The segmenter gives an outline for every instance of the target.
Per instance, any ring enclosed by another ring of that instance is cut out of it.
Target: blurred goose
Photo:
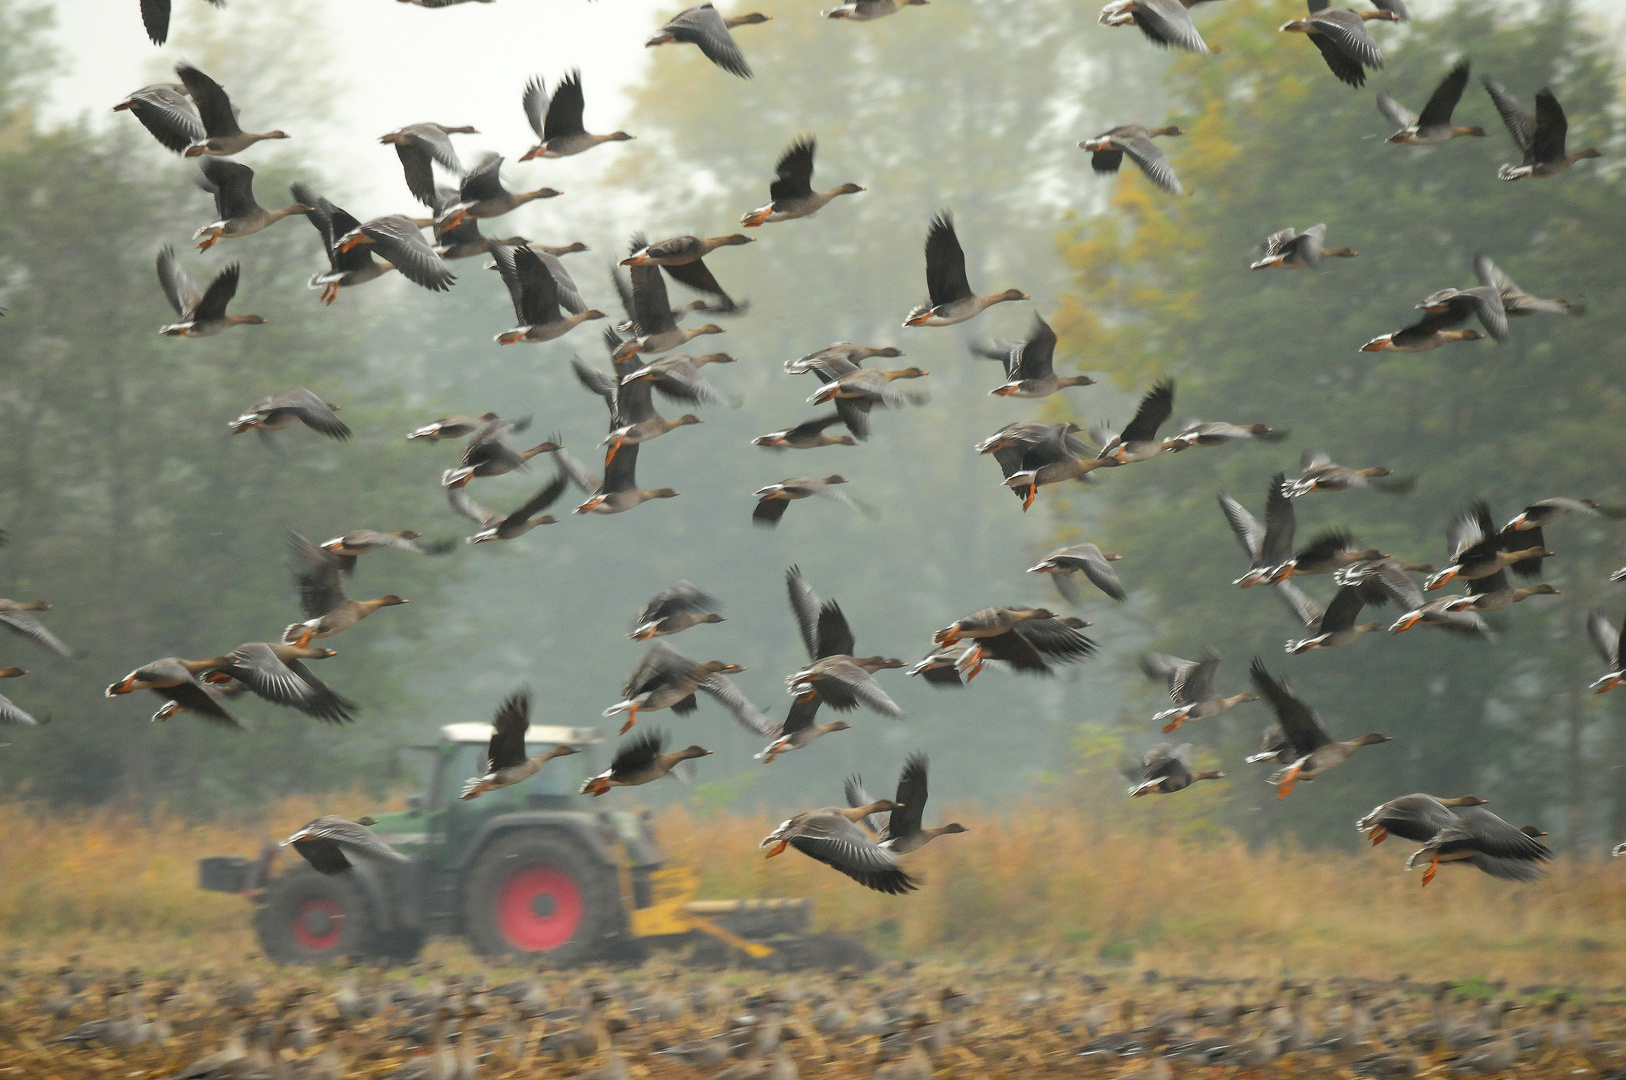
[[[445,207],[435,222],[446,228],[455,227],[467,217],[486,219],[502,216],[534,200],[556,197],[562,193],[550,187],[544,187],[524,192],[510,192],[501,184],[500,169],[503,159],[501,155],[490,153],[481,158],[461,180],[456,201]]]
[[[601,796],[614,787],[629,787],[651,783],[668,775],[683,762],[710,755],[714,752],[694,744],[675,752],[664,752],[667,736],[663,731],[655,730],[642,733],[619,748],[608,770],[584,781],[580,793]]]
[[[1358,256],[1358,252],[1348,247],[1326,248],[1324,242],[1327,225],[1318,223],[1300,233],[1289,227],[1272,234],[1265,239],[1261,257],[1250,265],[1250,269],[1257,270],[1272,268],[1307,269],[1315,267],[1326,257],[1352,258]]]
[[[1626,517],[1626,509],[1615,507],[1605,507],[1590,499],[1573,499],[1562,497],[1553,497],[1536,501],[1526,507],[1502,528],[1502,534],[1523,533],[1525,541],[1534,546],[1545,546],[1543,528],[1553,525],[1570,513],[1591,517],[1601,516],[1616,520]]]
[[[263,437],[301,423],[313,430],[332,439],[343,441],[351,437],[351,430],[336,415],[336,408],[305,388],[297,388],[286,393],[264,397],[229,425],[234,435],[252,429]]]
[[[876,670],[903,667],[902,661],[878,657],[860,659],[854,656],[856,647],[854,635],[838,603],[831,601],[821,602],[798,568],[792,565],[786,575],[790,604],[811,662],[809,666],[793,673],[787,679],[787,688],[800,700],[819,699],[837,711],[850,711],[862,705],[891,718],[901,718],[903,712],[872,677]]]
[[[680,581],[677,585],[659,591],[641,607],[633,622],[629,638],[640,641],[678,633],[697,625],[722,622],[725,618],[716,610],[719,602],[685,581]]]
[[[771,17],[758,13],[727,17],[721,16],[710,2],[686,9],[664,25],[658,33],[646,42],[646,48],[669,43],[695,44],[709,61],[721,69],[742,78],[752,78],[752,71],[729,32],[737,26],[761,24]]]
[[[1341,585],[1324,612],[1314,619],[1305,618],[1306,623],[1312,623],[1313,635],[1305,638],[1287,641],[1285,651],[1293,656],[1316,650],[1338,648],[1353,642],[1362,634],[1381,631],[1385,625],[1376,621],[1361,623],[1356,622],[1363,607],[1370,603],[1386,603],[1391,598],[1374,579],[1362,585]]]
[[[503,245],[519,246],[525,243],[525,237],[494,238],[483,235],[476,219],[466,218],[455,227],[445,227],[438,224],[433,225],[434,241],[433,248],[439,257],[447,261],[489,254],[496,246]],[[496,267],[494,261],[487,268]],[[586,250],[584,246],[576,250]]]
[[[406,436],[409,441],[422,439],[432,441],[462,439],[472,434],[489,422],[501,419],[495,412],[488,412],[477,417],[465,416],[445,417],[415,429]]]
[[[1205,55],[1209,50],[1193,23],[1188,9],[1206,0],[1114,0],[1101,9],[1098,21],[1101,25],[1110,26],[1134,25],[1154,44],[1163,48],[1174,47]]]
[[[623,382],[626,376],[640,371],[642,367],[633,356],[615,364],[614,375],[608,375],[573,359],[572,367],[582,385],[603,397],[610,409],[610,431],[601,444],[608,446],[606,462],[611,461],[623,445],[637,445],[651,441],[680,427],[702,423],[700,417],[688,413],[668,421],[654,409],[652,394],[657,387],[665,391],[669,388],[655,377]]]
[[[607,317],[600,310],[587,308],[574,282],[557,258],[524,246],[497,246],[491,250],[497,267],[508,290],[519,325],[494,337],[498,344],[550,341],[561,337],[583,322]],[[562,314],[561,308],[571,314]]]
[[[709,382],[700,370],[707,364],[733,364],[736,360],[727,353],[707,353],[703,356],[672,355],[651,359],[647,364],[631,364],[631,370],[621,377],[621,385],[650,384],[663,395],[679,402],[710,403],[736,408],[741,407],[738,398],[730,397]]]
[[[1122,584],[1109,563],[1123,559],[1121,555],[1103,552],[1094,543],[1084,543],[1056,549],[1025,572],[1049,574],[1059,593],[1071,604],[1078,606],[1083,599],[1074,575],[1081,574],[1097,588],[1113,599],[1122,602],[1127,598]]]
[[[261,231],[288,216],[307,213],[310,207],[297,202],[278,210],[268,211],[257,203],[252,188],[254,172],[247,166],[214,158],[207,158],[200,164],[201,174],[200,185],[213,195],[218,219],[197,229],[192,239],[198,240],[198,251],[207,250],[221,239],[242,237]]]
[[[896,381],[923,378],[930,373],[914,365],[907,368],[887,371],[867,368],[858,368],[824,381],[820,387],[806,399],[808,403],[822,404],[843,399],[861,399],[890,408],[899,408],[907,404],[923,404],[926,399],[921,395],[906,392],[893,385]]]
[[[1057,376],[1054,371],[1053,362],[1057,339],[1053,330],[1043,318],[1035,314],[1026,341],[1002,341],[991,346],[974,346],[973,351],[983,358],[1002,362],[1007,382],[989,392],[991,396],[1027,398],[1042,398],[1069,388],[1093,385],[1095,380],[1085,375]]]
[[[341,239],[362,226],[354,217],[305,185],[295,183],[291,190],[296,201],[308,207],[306,215],[321,236],[324,250],[330,263],[330,271],[314,274],[308,281],[308,288],[321,290],[320,300],[330,306],[336,299],[340,288],[356,286],[374,280],[395,268],[391,262],[375,260],[372,246],[340,250]]]
[[[904,350],[894,347],[857,346],[847,342],[839,342],[824,347],[795,360],[784,362],[784,371],[788,374],[825,373],[833,376],[860,366],[867,360],[875,358],[895,359],[906,355]]]
[[[312,821],[281,842],[282,847],[292,846],[317,871],[325,875],[334,875],[353,871],[356,862],[377,867],[401,866],[410,861],[371,831],[372,818],[353,821],[327,814]]]
[[[1587,628],[1592,642],[1609,671],[1589,686],[1597,694],[1606,693],[1626,678],[1626,667],[1621,660],[1626,654],[1626,623],[1623,623],[1623,630],[1618,632],[1601,611],[1595,610],[1588,615]]]
[[[1266,523],[1264,527],[1237,501],[1223,492],[1217,496],[1220,507],[1245,554],[1250,560],[1250,571],[1232,583],[1247,588],[1267,580],[1276,568],[1284,564],[1292,557],[1296,520],[1293,505],[1285,491],[1285,474],[1279,473],[1272,478],[1267,495]]]
[[[1467,581],[1487,577],[1510,567],[1520,576],[1528,578],[1539,576],[1543,559],[1555,553],[1546,550],[1540,529],[1502,531],[1497,529],[1488,506],[1483,500],[1478,500],[1456,515],[1447,530],[1448,565],[1427,579],[1423,590],[1433,591],[1456,579]]]
[[[631,305],[628,313],[633,324],[633,339],[625,343],[613,356],[617,361],[635,353],[661,353],[680,347],[700,336],[725,333],[724,329],[712,322],[693,328],[679,327],[672,311],[661,269],[654,265],[639,264],[629,268]],[[635,248],[644,246],[642,236],[635,236],[633,242]]]
[[[1063,620],[1044,608],[1015,607],[1011,608],[985,608],[964,617],[934,634],[933,643],[939,646],[950,646],[964,639],[971,639],[976,647],[957,658],[957,669],[969,681],[980,671],[985,661],[991,659],[1003,661],[1020,674],[1053,675],[1051,663],[1074,663],[1083,661],[1095,653],[1095,643],[1079,631],[1084,624],[1077,620]]]
[[[357,559],[362,556],[387,549],[395,549],[420,554],[436,554],[445,553],[434,547],[427,551],[414,543],[421,538],[421,534],[411,530],[402,530],[390,532],[363,529],[351,531],[323,542],[320,546],[340,561],[341,568],[344,573],[353,574]]]
[[[1206,447],[1223,445],[1230,442],[1251,439],[1272,443],[1285,440],[1291,432],[1272,428],[1262,423],[1241,424],[1219,421],[1202,421],[1192,420],[1187,422],[1177,434],[1162,441],[1162,451],[1177,453],[1195,446]]]
[[[505,474],[525,467],[528,461],[539,454],[557,452],[562,448],[557,439],[550,439],[525,450],[514,450],[506,441],[509,434],[525,430],[529,424],[529,418],[519,421],[508,421],[494,414],[486,414],[490,419],[484,418],[463,450],[458,467],[443,472],[441,482],[444,487],[462,487],[475,477],[486,478]]]
[[[1441,862],[1468,862],[1490,872],[1487,867],[1504,867],[1507,861],[1526,863],[1527,869],[1523,872],[1496,874],[1520,881],[1542,876],[1534,864],[1551,859],[1552,851],[1524,830],[1514,827],[1481,805],[1467,805],[1455,810],[1452,823],[1445,824],[1408,859],[1405,869],[1410,870],[1426,859],[1429,865],[1421,880],[1425,888],[1433,879]]]
[[[561,158],[577,155],[607,142],[628,141],[635,138],[623,130],[601,135],[587,133],[583,123],[584,97],[579,68],[570,72],[556,85],[551,98],[547,93],[542,79],[534,78],[527,84],[522,101],[527,118],[539,141],[538,145],[526,151],[519,160],[526,161],[538,158]]]
[[[1186,660],[1166,654],[1151,653],[1141,656],[1140,669],[1150,680],[1165,682],[1174,707],[1158,712],[1151,721],[1164,723],[1162,730],[1166,733],[1176,730],[1186,722],[1217,717],[1239,704],[1259,700],[1257,695],[1245,692],[1226,697],[1217,693],[1216,676],[1222,657],[1210,648],[1196,661]]]
[[[262,325],[266,320],[257,314],[229,315],[225,311],[234,296],[239,282],[240,266],[234,263],[221,270],[210,283],[207,291],[202,292],[176,261],[173,248],[166,244],[157,255],[157,272],[164,294],[179,317],[179,321],[162,327],[159,332],[167,336],[196,337],[214,336],[235,325]]]
[[[191,145],[206,139],[206,133],[184,84],[155,84],[137,90],[113,107],[113,111],[129,111],[162,146],[180,155]]]
[[[1283,765],[1290,764],[1293,759],[1291,745],[1280,725],[1273,725],[1263,731],[1260,743],[1260,751],[1243,759],[1245,763],[1253,764],[1273,761]]]
[[[1218,770],[1191,770],[1191,743],[1177,745],[1161,744],[1146,751],[1142,758],[1141,781],[1129,790],[1130,797],[1141,797],[1150,793],[1171,794],[1185,789],[1198,781],[1224,779],[1227,774]]]
[[[826,18],[860,21],[869,21],[892,15],[908,6],[929,4],[930,0],[848,0],[836,7],[822,11],[821,15]]]
[[[266,701],[296,710],[328,723],[341,724],[350,722],[356,705],[338,694],[310,671],[303,661],[332,658],[337,652],[327,648],[297,647],[283,643],[251,642],[239,646],[229,655],[208,661],[207,682],[214,683],[233,680]]]
[[[1098,174],[1117,173],[1126,154],[1156,186],[1176,196],[1183,196],[1183,187],[1161,148],[1151,140],[1157,136],[1180,136],[1186,133],[1176,125],[1149,129],[1138,124],[1120,126],[1078,144],[1081,149],[1091,152],[1091,168]]]
[[[835,487],[848,482],[843,476],[834,474],[821,478],[793,477],[757,490],[753,495],[759,500],[752,514],[752,521],[758,527],[775,528],[788,508],[789,502],[819,496],[832,499],[855,510],[863,509],[857,502]]]
[[[1273,585],[1289,577],[1332,573],[1358,562],[1384,559],[1386,554],[1375,549],[1356,549],[1354,537],[1347,530],[1331,529],[1322,532],[1312,539],[1309,544],[1295,552],[1292,558],[1272,571],[1267,580]]]
[[[543,768],[549,761],[579,752],[568,744],[558,745],[542,754],[529,757],[526,752],[526,737],[530,724],[530,693],[526,688],[508,696],[499,707],[493,719],[493,733],[486,751],[486,767],[482,775],[467,780],[459,796],[462,800],[474,799],[485,793],[524,782]]]
[[[997,294],[977,295],[972,292],[966,273],[964,252],[958,240],[950,211],[938,211],[931,223],[925,245],[926,274],[930,304],[916,306],[905,319],[904,326],[947,326],[969,321],[997,303],[1030,299],[1018,289],[1009,289]]]
[[[462,164],[450,138],[451,134],[479,134],[473,126],[448,126],[431,123],[417,123],[390,132],[379,139],[380,144],[394,146],[403,171],[405,181],[412,195],[426,206],[435,207],[439,196],[432,165],[438,163],[449,172],[462,177]]]
[[[1362,747],[1392,741],[1390,736],[1374,733],[1343,742],[1332,740],[1312,709],[1283,681],[1276,680],[1256,657],[1250,668],[1250,675],[1261,696],[1270,704],[1295,758],[1291,764],[1271,777],[1269,782],[1277,786],[1277,798],[1285,798],[1300,781],[1313,780],[1345,761]]]
[[[106,689],[105,696],[111,697],[133,693],[138,690],[149,690],[177,706],[178,710],[168,710],[162,715],[173,715],[174,711],[190,711],[212,722],[241,728],[245,726],[224,709],[213,692],[198,677],[215,665],[215,660],[192,661],[177,657],[167,657],[139,667]]]
[[[231,156],[260,141],[290,138],[282,130],[276,130],[266,133],[246,133],[239,127],[236,112],[228,96],[220,85],[198,69],[183,61],[174,67],[196,109],[206,136],[190,145],[184,150],[184,156]]]
[[[561,454],[559,462],[579,488],[588,493],[588,498],[574,509],[574,513],[616,514],[630,510],[648,501],[678,497],[679,492],[669,487],[644,490],[637,487],[636,472],[639,444],[622,445],[617,452],[607,457],[602,480],[589,476],[581,465],[567,455]]]
[[[936,648],[907,671],[912,676],[923,676],[928,684],[942,688],[962,688],[966,685],[962,677],[962,664],[967,671],[976,664],[978,645],[975,641],[967,640]]]
[[[1073,435],[1078,427],[1069,423],[1050,425],[1032,421],[1022,421],[1009,424],[975,446],[979,453],[993,454],[1003,476],[1003,481],[1023,502],[1024,511],[1031,506],[1041,486],[1073,480],[1083,480],[1103,463],[1089,455],[1088,448]]]
[[[1448,288],[1431,294],[1416,308],[1433,314],[1448,315],[1459,323],[1467,320],[1471,315],[1476,317],[1488,335],[1498,342],[1505,342],[1509,333],[1499,290],[1494,286],[1482,285],[1468,289]]]
[[[1102,462],[1112,465],[1123,465],[1150,460],[1162,452],[1164,443],[1156,437],[1157,429],[1168,420],[1172,412],[1176,382],[1171,378],[1165,378],[1156,383],[1143,397],[1132,420],[1120,433],[1112,434],[1103,425],[1093,430],[1091,434],[1101,434],[1101,449],[1097,456]]]
[[[1480,612],[1501,611],[1536,595],[1560,595],[1560,590],[1550,584],[1544,583],[1521,587],[1512,587],[1503,570],[1489,576],[1467,581],[1467,596],[1451,598],[1451,602],[1445,608],[1449,611],[1471,610]]]
[[[869,817],[864,821],[880,838],[879,847],[897,854],[909,854],[920,849],[938,836],[968,832],[960,823],[950,823],[930,828],[923,827],[923,813],[928,797],[928,781],[929,759],[925,754],[916,752],[908,757],[898,780],[892,810],[887,812],[885,824],[881,823],[877,814]],[[847,780],[843,790],[850,808],[874,806],[875,802],[864,789],[861,778],[855,775]]]
[[[1386,559],[1375,563],[1363,572],[1378,584],[1404,612],[1389,628],[1392,634],[1402,633],[1421,623],[1461,634],[1479,635],[1491,641],[1494,636],[1485,620],[1477,612],[1453,610],[1454,603],[1459,597],[1450,596],[1428,601],[1421,586],[1411,578],[1396,560]]]
[[[780,158],[776,167],[776,178],[770,186],[770,203],[742,216],[741,223],[746,227],[757,227],[765,223],[785,221],[808,216],[822,208],[836,197],[865,191],[865,187],[849,182],[824,192],[815,192],[811,185],[817,141],[811,136],[803,136],[791,145]]]
[[[167,41],[171,12],[171,0],[141,0],[140,7],[144,27],[153,45],[163,45]],[[206,0],[217,8],[223,8],[226,0]]]
[[[1316,491],[1342,491],[1357,488],[1369,488],[1387,494],[1406,494],[1415,487],[1416,479],[1410,477],[1390,479],[1394,474],[1392,469],[1382,466],[1355,469],[1335,463],[1325,451],[1307,450],[1301,456],[1301,477],[1284,487],[1288,498],[1297,498]]]
[[[1430,351],[1452,343],[1482,340],[1486,335],[1472,328],[1460,327],[1462,319],[1449,310],[1426,313],[1415,323],[1398,331],[1383,334],[1370,340],[1361,347],[1361,351],[1371,352],[1384,351],[1415,353]]]
[[[726,236],[704,238],[686,235],[638,247],[620,262],[620,266],[659,265],[675,280],[690,288],[708,295],[719,303],[714,309],[704,301],[696,301],[688,305],[688,310],[714,310],[725,313],[741,309],[724,290],[703,260],[708,254],[722,247],[743,245],[754,242],[754,238],[739,233]]]
[[[0,695],[0,724],[16,724],[22,726],[38,726],[39,722],[4,695]],[[12,666],[0,670],[0,678],[12,678],[25,676],[29,673],[24,669]]]
[[[1506,317],[1525,317],[1540,313],[1580,316],[1586,312],[1584,306],[1561,299],[1542,299],[1527,293],[1503,273],[1497,265],[1481,251],[1474,256],[1474,270],[1482,285],[1491,286],[1498,289]]]
[[[1505,181],[1555,176],[1579,160],[1601,157],[1600,150],[1589,148],[1566,154],[1567,120],[1562,108],[1550,89],[1544,88],[1536,94],[1536,111],[1534,115],[1528,112],[1506,88],[1488,76],[1482,76],[1482,82],[1523,158],[1519,165],[1504,164],[1498,171],[1498,178]]]
[[[352,600],[345,595],[340,578],[342,565],[339,559],[290,528],[286,531],[294,561],[294,571],[305,621],[291,624],[284,632],[282,641],[302,649],[307,647],[312,639],[329,637],[348,629],[383,607],[405,605],[408,600],[393,594],[363,601]]]
[[[717,660],[697,664],[678,653],[664,642],[657,642],[638,663],[623,689],[623,699],[603,711],[605,718],[625,711],[629,717],[619,731],[623,734],[635,724],[639,713],[671,708],[678,716],[685,716],[697,709],[696,692],[706,692],[726,708],[735,719],[751,729],[759,729],[762,720],[759,712],[726,675],[743,671],[741,666]]]
[[[1365,84],[1365,68],[1380,68],[1384,66],[1383,54],[1363,24],[1368,20],[1404,21],[1406,17],[1400,0],[1373,0],[1380,5],[1376,11],[1361,11],[1329,7],[1330,0],[1308,0],[1309,16],[1284,23],[1280,31],[1304,33],[1321,53],[1328,67],[1339,80],[1358,89]]]
[[[882,799],[866,806],[848,808],[834,807],[802,812],[784,821],[761,842],[760,847],[769,849],[767,857],[774,857],[790,846],[850,877],[867,888],[893,895],[899,895],[918,888],[917,882],[902,869],[896,853],[881,847],[857,822],[870,814],[893,811],[899,807],[892,800]]]
[[[1466,86],[1470,72],[1470,63],[1466,59],[1457,64],[1437,86],[1420,114],[1413,114],[1381,91],[1377,96],[1378,110],[1399,129],[1386,140],[1391,143],[1415,145],[1437,145],[1462,136],[1485,137],[1486,133],[1482,127],[1452,125],[1452,116]]]
[[[570,483],[569,476],[561,469],[544,487],[523,504],[508,515],[495,514],[476,503],[465,494],[463,487],[451,486],[446,488],[449,502],[454,510],[477,525],[479,530],[465,540],[472,544],[519,538],[538,526],[556,523],[557,519],[545,514],[534,517],[557,501]]]
[[[73,651],[37,619],[35,613],[49,611],[52,605],[42,600],[22,601],[0,598],[0,625],[33,641],[37,644],[66,658],[74,657]]]
[[[835,720],[821,725],[813,722],[822,703],[820,696],[806,696],[794,699],[784,721],[777,725],[769,724],[760,733],[772,740],[768,746],[753,756],[754,760],[760,760],[769,765],[782,754],[805,747],[827,734],[851,729],[852,725],[842,720]]]
[[[447,291],[456,279],[432,246],[424,239],[419,227],[410,218],[400,215],[389,215],[353,225],[348,231],[337,235],[332,251],[346,256],[359,246],[372,246],[385,259],[387,266],[395,268],[403,277],[425,289],[438,292]],[[335,231],[339,223],[334,221]]]
[[[793,427],[772,432],[755,437],[752,441],[754,445],[775,449],[808,449],[832,445],[857,445],[853,435],[830,435],[825,433],[829,427],[842,422],[842,415],[838,412],[806,421]]]
[[[1504,844],[1519,849],[1522,856],[1500,857],[1480,852],[1460,859],[1445,859],[1471,865],[1494,877],[1516,881],[1535,881],[1543,876],[1534,856],[1534,849],[1509,837],[1489,821],[1501,822],[1508,830],[1528,836],[1523,830],[1516,830],[1488,811],[1480,810],[1488,801],[1473,794],[1445,799],[1419,793],[1397,798],[1377,807],[1357,821],[1355,829],[1369,838],[1372,845],[1380,844],[1390,835],[1422,844],[1429,844],[1444,830],[1469,825],[1477,819],[1479,830],[1496,832],[1506,837]]]

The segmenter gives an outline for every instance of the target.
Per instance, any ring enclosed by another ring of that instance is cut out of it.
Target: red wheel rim
[[[572,938],[580,924],[582,916],[582,897],[574,879],[566,873],[547,867],[530,867],[511,874],[503,884],[497,896],[496,911],[499,929],[510,945],[524,951],[548,951],[561,946]]]
[[[317,952],[329,950],[337,946],[341,938],[345,914],[341,905],[332,899],[316,897],[303,901],[295,917],[293,928],[295,940],[304,948]]]

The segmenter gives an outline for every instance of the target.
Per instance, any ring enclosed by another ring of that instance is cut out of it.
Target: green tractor
[[[396,870],[358,863],[349,873],[323,876],[302,860],[275,874],[278,848],[268,843],[258,859],[229,856],[202,859],[198,870],[202,889],[242,894],[254,903],[253,924],[266,957],[280,963],[318,963],[346,956],[411,960],[430,936],[462,936],[483,956],[541,958],[558,968],[593,961],[640,961],[651,945],[694,945],[693,959],[715,962],[743,961],[773,968],[871,966],[875,961],[859,943],[835,934],[806,935],[811,909],[807,899],[694,901],[699,878],[689,867],[666,867],[643,810],[605,810],[599,801],[577,794],[583,778],[595,771],[592,750],[602,741],[595,729],[532,725],[527,735],[528,755],[569,744],[579,754],[557,759],[525,782],[466,801],[458,798],[464,779],[481,774],[492,728],[484,723],[445,725],[436,744],[409,748],[431,754],[428,790],[408,799],[408,809],[372,819],[374,833],[411,860]]]

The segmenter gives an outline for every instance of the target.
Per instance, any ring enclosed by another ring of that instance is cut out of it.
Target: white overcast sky
[[[266,2],[301,10],[325,23],[325,39],[342,68],[338,94],[318,133],[310,133],[327,157],[330,171],[344,176],[354,194],[378,195],[380,184],[400,185],[394,165],[380,169],[377,155],[352,154],[387,131],[411,122],[472,123],[482,134],[458,143],[465,153],[496,148],[512,161],[532,140],[518,102],[525,82],[538,72],[553,80],[572,66],[583,69],[589,131],[609,131],[621,126],[628,103],[624,90],[641,78],[650,55],[641,42],[687,0],[502,0],[431,10],[392,0],[318,0],[284,5],[283,0],[232,0],[224,13],[199,0],[175,0],[171,46],[162,50],[148,43],[141,25],[138,0],[55,0],[57,24],[54,34],[62,64],[44,117],[50,123],[88,114],[98,123],[115,122],[109,107],[133,89],[159,78],[181,53],[174,42],[191,28],[216,19],[232,34],[232,23]],[[1584,4],[1618,30],[1626,25],[1626,0],[1584,0]],[[1416,15],[1447,4],[1450,0],[1410,0]],[[561,180],[580,182],[575,163],[562,163]],[[805,0],[810,16],[818,0]],[[943,3],[971,3],[977,0],[938,0]],[[276,117],[255,117],[273,125]]]
[[[649,53],[641,44],[664,20],[685,5],[677,0],[503,0],[432,10],[390,0],[328,0],[307,7],[325,23],[326,39],[344,67],[321,141],[324,150],[363,146],[402,124],[423,121],[475,125],[482,134],[459,142],[460,147],[500,149],[512,162],[533,140],[519,105],[525,81],[539,73],[554,81],[568,68],[581,67],[587,94],[588,130],[607,131],[619,128],[628,104],[624,90],[643,76]],[[158,78],[183,53],[174,43],[189,27],[246,13],[246,9],[277,0],[230,0],[224,13],[199,0],[175,0],[170,46],[160,49],[145,39],[137,0],[56,0],[56,41],[62,66],[46,111],[46,122],[67,120],[88,112],[96,123],[115,122],[109,107],[134,89]],[[358,185],[395,178],[393,166],[385,173],[354,173]],[[349,172],[342,157],[332,163],[334,172]]]

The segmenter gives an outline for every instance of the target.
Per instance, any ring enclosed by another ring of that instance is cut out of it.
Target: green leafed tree
[[[199,254],[188,238],[215,215],[212,200],[195,186],[196,164],[169,156],[133,124],[102,135],[83,124],[43,131],[31,122],[38,63],[19,55],[0,65],[0,201],[7,207],[0,233],[0,519],[10,542],[0,551],[0,594],[54,605],[44,619],[78,654],[61,660],[8,633],[0,641],[4,662],[32,670],[6,691],[46,725],[8,729],[0,758],[0,788],[62,804],[131,798],[200,810],[384,777],[385,747],[398,739],[412,702],[403,679],[428,628],[448,564],[394,552],[366,558],[346,587],[357,597],[396,592],[413,600],[331,642],[341,655],[316,669],[340,692],[362,704],[355,726],[342,731],[247,698],[230,705],[254,731],[220,730],[185,715],[158,726],[147,719],[160,702],[146,694],[104,701],[101,689],[139,664],[165,656],[208,657],[247,641],[274,640],[299,616],[281,530],[294,528],[319,541],[353,528],[416,529],[442,503],[428,470],[402,437],[409,424],[396,385],[371,373],[363,357],[367,310],[347,295],[333,310],[320,307],[304,279],[325,264],[316,232],[301,215]],[[176,246],[181,264],[203,288],[223,266],[241,264],[241,284],[231,310],[261,314],[268,322],[200,340],[160,337],[156,329],[175,320],[155,277],[154,257],[164,243]],[[355,438],[338,444],[299,426],[263,446],[254,434],[231,436],[227,423],[262,397],[301,386],[338,404]],[[261,203],[282,206],[294,178],[320,183],[299,157],[248,154]],[[40,14],[0,3],[0,41],[19,41]]]

